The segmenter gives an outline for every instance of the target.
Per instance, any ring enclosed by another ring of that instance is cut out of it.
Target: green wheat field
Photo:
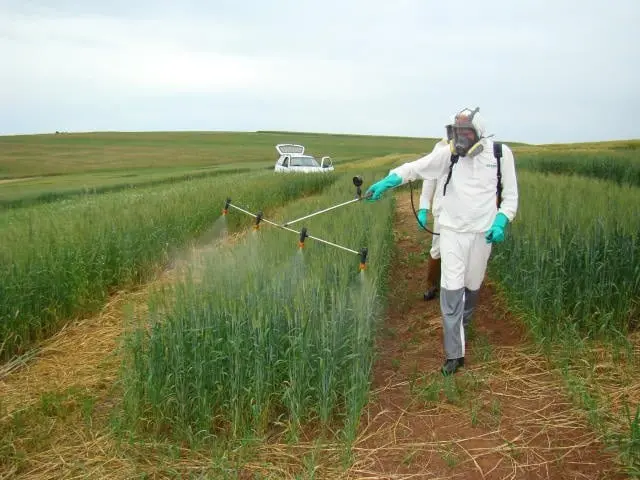
[[[0,355],[6,375],[27,363],[41,345],[74,320],[99,313],[116,292],[135,290],[173,263],[188,246],[230,241],[229,248],[210,249],[198,268],[186,269],[174,283],[156,289],[143,310],[132,310],[122,321],[121,364],[109,402],[109,431],[124,444],[158,442],[178,463],[180,448],[204,449],[217,455],[220,465],[245,445],[268,438],[276,427],[294,444],[315,431],[318,438],[334,438],[348,453],[356,438],[362,411],[370,396],[376,337],[389,299],[388,276],[394,256],[394,195],[374,204],[360,202],[312,220],[309,233],[355,250],[368,249],[367,269],[359,271],[360,255],[327,247],[309,238],[300,250],[297,235],[264,225],[252,231],[253,219],[233,211],[222,216],[225,199],[279,223],[354,198],[353,175],[362,175],[365,189],[397,165],[429,152],[438,139],[279,132],[159,132],[155,133],[75,133],[0,137]],[[640,309],[640,140],[580,144],[534,145],[507,142],[515,152],[520,194],[518,219],[510,226],[505,244],[490,260],[488,275],[502,299],[562,374],[566,390],[618,458],[620,468],[630,475],[640,475],[640,387],[637,380],[625,399],[609,399],[598,386],[608,382],[629,383],[627,376],[600,378],[588,360],[603,355],[630,371],[636,371]],[[34,425],[44,409],[61,417],[70,403],[79,407],[85,422],[92,422],[92,396],[83,390],[52,393],[21,414],[11,414],[0,397],[0,473],[28,471],[30,456],[45,434]],[[300,143],[314,156],[331,155],[336,171],[314,175],[273,173],[277,143]]]

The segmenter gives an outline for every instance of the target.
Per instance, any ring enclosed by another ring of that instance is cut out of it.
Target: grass
[[[516,156],[517,166],[522,169],[549,174],[555,174],[576,175],[612,181],[620,185],[640,186],[640,149],[636,148],[625,150],[618,149],[612,147],[604,150],[560,151],[548,149],[524,152]]]
[[[274,148],[277,143],[302,143],[309,153],[319,156],[330,155],[339,172],[351,170],[356,162],[374,157],[381,159],[383,168],[399,156],[393,152],[405,152],[404,157],[414,157],[429,150],[436,141],[429,139],[273,132],[250,133],[208,132],[173,132],[139,133],[102,132],[47,135],[0,136],[0,208],[14,208],[55,201],[74,196],[115,191],[143,185],[147,186],[172,183],[198,177],[236,172],[256,172],[272,168],[278,155]],[[355,168],[371,170],[381,166],[375,162]]]
[[[0,216],[0,274],[4,281],[0,285],[0,325],[0,356],[6,359],[15,354],[23,353],[30,345],[54,332],[64,320],[96,311],[113,291],[143,282],[170,260],[172,254],[190,239],[206,233],[220,215],[226,197],[231,192],[243,199],[247,207],[269,208],[285,203],[301,195],[316,192],[335,180],[335,176],[275,176],[265,173],[248,178],[243,175],[231,175],[133,191],[127,191],[6,212]],[[229,227],[234,228],[234,219]]]
[[[384,292],[391,237],[392,202],[388,200],[375,207],[361,204],[309,222],[310,234],[357,248],[365,245],[369,250],[368,269],[358,273],[358,256],[312,241],[296,252],[296,235],[264,227],[230,249],[213,250],[194,280],[190,276],[152,301],[142,328],[134,329],[127,341],[127,361],[123,369],[124,397],[122,425],[128,430],[161,438],[166,435],[195,444],[206,439],[262,438],[277,431],[294,442],[309,428],[340,439],[348,445],[354,440],[368,394],[373,354],[373,336]],[[348,182],[339,182],[318,198],[288,206],[288,212],[294,216],[319,209],[352,192]]]
[[[312,154],[333,156],[339,175],[364,174],[366,185],[396,165],[430,151],[432,140],[269,132],[240,134],[187,132],[183,133],[107,133],[0,137],[0,179],[17,180],[0,184],[0,195],[12,202],[22,195],[28,207],[0,213],[1,316],[5,356],[21,351],[56,329],[65,318],[96,310],[109,292],[149,279],[173,252],[198,235],[217,236],[211,228],[228,190],[251,209],[277,205],[324,189],[328,184],[284,182],[264,170],[275,162],[275,142],[303,142]],[[290,441],[319,427],[349,442],[358,426],[358,413],[368,391],[368,325],[374,316],[358,315],[349,262],[332,271],[336,256],[306,255],[319,252],[309,239],[301,265],[282,255],[292,247],[292,234],[260,231],[260,242],[239,245],[235,256],[225,257],[151,305],[150,329],[129,338],[130,360],[139,362],[124,373],[130,376],[120,426],[158,435],[146,445],[167,449],[167,458],[185,454],[176,438],[199,442],[215,433],[236,434],[248,445],[253,435],[286,432]],[[630,340],[638,322],[639,291],[637,154],[639,141],[573,145],[515,146],[521,193],[519,217],[509,229],[507,242],[495,248],[490,270],[512,311],[526,321],[561,373],[572,399],[615,452],[631,476],[640,476],[640,429],[637,388],[637,354]],[[47,443],[64,418],[93,422],[95,401],[91,393],[46,392],[34,408],[3,423],[0,458],[8,465],[26,461],[24,455]],[[498,401],[480,403],[473,395],[479,380],[463,376],[448,384],[430,383],[418,376],[410,382],[425,402],[442,401],[469,406],[471,423],[499,425],[503,407]],[[344,214],[340,221],[318,224],[331,240],[357,241],[343,233],[358,224],[377,229],[377,219]],[[229,450],[213,462],[230,471],[244,460]],[[490,344],[479,336],[475,354],[488,361],[495,357]],[[323,274],[292,286],[291,275],[298,268]],[[239,297],[225,295],[229,285],[240,285],[241,279],[249,282]],[[229,175],[183,181],[182,176],[224,171]],[[317,456],[312,452],[304,460],[304,470],[312,477]],[[263,277],[259,264],[282,269],[277,275]],[[333,203],[346,192],[337,189],[321,202]],[[273,310],[262,310],[264,296],[276,300]],[[101,194],[69,198],[86,188]],[[228,228],[237,228],[243,221],[231,215]],[[228,173],[235,168],[252,170],[251,175]],[[114,191],[136,182],[146,187]],[[384,295],[382,283],[375,285],[376,295]],[[263,264],[244,260],[262,255]],[[57,202],[34,205],[48,196]],[[303,215],[313,204],[299,204]],[[153,384],[143,374],[154,371]],[[305,303],[309,291],[313,292],[313,302]],[[338,290],[325,292],[328,283]],[[242,339],[220,344],[220,339]],[[366,274],[379,275],[373,267]]]
[[[490,267],[490,274],[499,280],[513,308],[520,307],[526,314],[532,329],[539,339],[551,339],[564,336],[615,337],[623,336],[637,327],[640,285],[640,202],[640,190],[634,187],[620,186],[605,181],[578,177],[553,177],[521,171],[519,179],[521,200],[517,219],[509,228],[507,242],[495,249]]]
[[[334,148],[338,156],[329,151],[337,162],[365,158],[372,152],[379,156],[396,150],[413,151],[425,148],[425,140],[415,139],[272,133],[192,133],[108,133],[45,135],[1,137],[0,173],[5,179],[0,197],[7,205],[32,207],[0,214],[1,239],[0,256],[4,261],[0,294],[10,299],[0,307],[0,356],[4,358],[22,353],[34,342],[49,335],[65,318],[94,312],[112,290],[141,281],[188,237],[201,234],[223,200],[222,192],[212,202],[206,191],[238,180],[232,170],[261,167],[248,177],[253,178],[274,162],[271,151],[277,142],[302,142],[312,153]],[[216,179],[181,182],[199,175],[210,176],[223,173],[232,175],[228,180]],[[37,203],[55,201],[50,207],[38,207]],[[263,188],[272,189],[275,184],[267,182]],[[201,185],[196,193],[192,185]],[[106,197],[91,195],[104,192]],[[256,188],[252,182],[246,189]]]
[[[174,168],[176,164],[185,167],[207,167],[222,165],[241,167],[248,163],[264,167],[273,166],[277,158],[275,145],[279,143],[302,143],[308,153],[320,156],[330,155],[337,167],[353,161],[397,153],[416,154],[430,150],[435,141],[431,139],[351,135],[310,134],[275,132],[264,133],[196,132],[173,132],[139,133],[104,132],[100,133],[78,133],[51,135],[0,136],[0,178],[12,178],[39,175],[62,175],[117,170]]]
[[[13,413],[10,418],[4,418],[0,423],[0,466],[9,467],[19,470],[28,462],[29,452],[52,446],[51,431],[55,428],[56,424],[75,421],[86,428],[90,428],[96,399],[91,392],[80,388],[70,388],[62,392],[54,391],[43,392],[38,402],[34,405]],[[0,405],[0,413],[4,414]]]
[[[444,401],[450,404],[460,406],[464,403],[469,401],[485,388],[485,380],[471,370],[464,370],[461,374],[452,376],[444,376],[438,372],[430,374],[425,374],[417,376],[410,384],[410,390],[413,395],[422,402],[428,405],[440,403]]]
[[[521,201],[517,220],[509,228],[507,242],[495,249],[488,273],[499,282],[499,288],[511,310],[525,322],[536,340],[542,345],[551,365],[561,371],[567,390],[575,405],[584,411],[585,417],[594,430],[601,433],[611,447],[618,449],[621,462],[629,472],[638,472],[640,451],[637,447],[637,428],[634,415],[640,398],[632,394],[637,387],[637,361],[633,350],[638,340],[632,340],[638,327],[640,299],[640,191],[637,187],[621,185],[608,181],[577,176],[563,176],[526,172],[519,173]]]
[[[141,169],[106,171],[65,175],[59,175],[28,177],[5,180],[0,190],[0,209],[22,207],[45,203],[53,202],[73,197],[93,195],[136,188],[171,184],[199,178],[229,174],[255,172],[256,168],[251,168],[251,164],[245,164],[243,168],[219,166],[212,167],[151,169]]]

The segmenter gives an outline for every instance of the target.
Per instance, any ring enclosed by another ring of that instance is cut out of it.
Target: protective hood
[[[483,119],[479,113],[479,108],[473,109],[465,108],[451,118],[451,122],[446,127],[447,135],[452,153],[456,154],[463,157],[468,156],[472,157],[480,153],[483,149],[482,141],[486,133],[486,128]]]
[[[486,134],[486,128],[484,119],[478,110],[473,117],[472,123],[480,139],[484,138]],[[470,109],[464,109],[468,111]]]

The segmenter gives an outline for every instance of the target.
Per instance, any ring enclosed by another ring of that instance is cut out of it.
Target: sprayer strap
[[[503,191],[502,182],[501,162],[502,154],[502,143],[494,142],[493,145],[493,152],[497,162],[497,187],[498,209],[502,201],[502,189]]]
[[[446,191],[447,187],[452,175],[453,166],[456,164],[459,158],[459,155],[452,154],[450,160],[448,175],[444,185],[443,192],[443,196],[446,195]]]

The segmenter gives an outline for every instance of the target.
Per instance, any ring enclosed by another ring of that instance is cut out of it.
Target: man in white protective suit
[[[465,346],[465,336],[464,325],[470,321],[485,274],[493,243],[504,242],[506,226],[514,220],[518,205],[518,187],[513,153],[506,145],[502,146],[500,159],[495,153],[493,141],[485,136],[486,130],[477,107],[475,110],[465,109],[456,114],[451,124],[446,126],[448,143],[439,142],[426,156],[392,169],[385,178],[373,184],[364,195],[368,201],[377,201],[386,190],[419,179],[437,181],[440,177],[445,176],[438,218],[440,230],[439,246],[441,259],[440,302],[443,324],[443,340],[446,359],[441,371],[445,375],[451,375],[464,366]],[[496,191],[500,199],[496,203]]]

